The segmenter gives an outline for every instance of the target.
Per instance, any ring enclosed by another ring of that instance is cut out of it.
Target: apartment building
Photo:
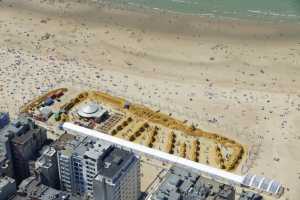
[[[95,200],[137,200],[140,196],[140,163],[138,158],[132,153],[119,148],[113,148],[108,150],[102,158],[99,173],[96,177],[94,181],[94,196]]]

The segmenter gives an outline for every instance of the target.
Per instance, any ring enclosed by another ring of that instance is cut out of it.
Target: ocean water
[[[138,7],[142,6],[147,8],[163,10],[174,12],[199,15],[207,15],[212,17],[216,17],[243,18],[249,18],[261,20],[278,20],[282,21],[289,20],[293,21],[300,22],[300,0],[110,0],[117,3],[124,3],[129,5]]]

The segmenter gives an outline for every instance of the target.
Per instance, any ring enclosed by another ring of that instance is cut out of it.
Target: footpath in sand
[[[253,162],[249,162],[249,172],[276,179],[284,184],[287,188],[282,199],[296,200],[300,198],[300,146],[300,77],[300,32],[295,25],[270,24],[236,21],[228,21],[162,13],[136,12],[84,4],[72,3],[50,3],[46,1],[25,1],[1,0],[0,8],[0,109],[15,115],[21,105],[43,92],[61,85],[80,85],[84,89],[92,89],[109,92],[138,103],[144,104],[195,124],[207,131],[220,133],[243,144],[256,147],[257,154]]]

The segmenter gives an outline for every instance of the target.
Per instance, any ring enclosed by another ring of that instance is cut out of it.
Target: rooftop
[[[36,169],[43,166],[44,167],[49,167],[53,166],[53,164],[51,160],[48,158],[55,156],[56,159],[56,150],[52,147],[46,147],[42,153],[42,154],[37,160],[35,163],[35,167]]]
[[[71,156],[76,148],[79,146],[86,137],[82,136],[67,134],[63,134],[53,145],[57,151],[61,151],[62,154],[67,156]]]
[[[165,180],[162,183],[158,189],[153,195],[152,200],[171,200],[175,199],[190,200],[199,199],[203,200],[207,199],[208,200],[217,199],[221,200],[226,199],[230,200],[234,198],[235,192],[234,188],[231,186],[222,184],[214,181],[210,179],[207,179],[195,173],[190,171],[183,168],[176,167],[172,167],[166,176]]]
[[[239,200],[262,200],[263,198],[262,196],[253,192],[249,191],[245,191],[243,190],[240,196]]]
[[[9,140],[13,141],[14,143],[21,144],[27,142],[33,135],[33,133],[40,131],[42,128],[35,125],[35,123],[31,120],[25,117],[19,117],[19,118],[13,121],[9,124],[0,130],[0,160],[3,160],[7,158],[6,156],[8,156],[6,150],[7,152],[7,147]]]
[[[68,134],[64,134],[55,142],[56,143],[52,146],[66,156],[75,156],[83,158],[90,158],[96,160],[100,158],[100,157],[105,151],[107,149],[111,146],[109,143],[105,143],[97,138],[84,136],[75,136]]]
[[[33,177],[30,177],[26,179],[19,185],[18,195],[11,200],[25,200],[29,199],[46,200],[80,200],[71,196],[69,193],[54,189],[49,187],[42,184],[37,180]]]
[[[28,142],[32,138],[35,131],[33,130],[28,130],[27,132],[19,136],[15,137],[11,140],[13,143],[20,144],[24,144]]]
[[[0,188],[4,187],[5,186],[10,183],[15,183],[15,180],[9,177],[5,176],[6,177],[1,177],[0,180]]]
[[[14,138],[11,140],[15,143],[21,144],[26,142],[29,138],[31,138],[33,133],[39,132],[39,131],[44,128],[35,125],[34,121],[30,120],[29,118],[23,117],[19,117],[19,118],[10,123],[10,124],[1,130],[0,131],[0,141],[2,142],[7,140],[7,138]]]
[[[136,158],[133,153],[129,152],[119,148],[114,147],[109,150],[105,152],[105,154],[102,159],[102,164],[100,167],[99,172],[101,175],[102,176],[106,178],[113,179],[116,177],[114,176],[119,176],[122,171],[122,169],[126,168],[131,162],[132,160],[136,159]]]
[[[92,140],[87,144],[89,144],[87,149],[83,155],[93,159],[96,159],[103,154],[105,150],[109,148],[111,145],[100,140],[95,138],[88,137],[87,140]]]

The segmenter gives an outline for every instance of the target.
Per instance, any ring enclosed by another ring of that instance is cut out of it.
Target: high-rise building
[[[2,169],[2,173],[9,175],[7,176],[15,177],[17,183],[30,176],[29,162],[36,159],[39,150],[41,149],[47,138],[46,131],[45,129],[36,125],[33,121],[25,117],[21,117],[0,130],[0,139],[1,143],[0,150],[2,158],[1,160],[3,163]],[[12,166],[14,173],[11,172]]]
[[[140,196],[140,165],[139,160],[133,153],[114,147],[115,148],[108,149],[102,157],[100,164],[99,173],[94,180],[94,196],[95,200],[137,200]]]
[[[40,179],[41,183],[45,185],[53,188],[58,189],[60,188],[59,179],[58,167],[57,160],[57,153],[54,147],[48,147],[47,145],[47,147],[43,149],[42,154],[37,160],[35,163],[35,171],[38,178]]]
[[[15,180],[9,177],[1,177],[0,180],[0,200],[6,200],[10,198],[10,197],[14,195],[17,189],[16,188],[16,184]]]
[[[123,200],[136,200],[140,195],[140,167],[138,158],[132,153],[115,147],[98,139],[91,137],[76,136],[68,134],[63,134],[56,142],[53,146],[56,148],[61,189],[82,196],[88,196],[92,197],[96,200]]]
[[[59,170],[59,173],[61,188],[67,191],[81,195],[91,195],[93,192],[93,178],[97,175],[102,155],[107,149],[112,147],[109,144],[101,142],[100,140],[91,137],[69,136],[63,135],[62,137],[66,139],[60,139],[59,143],[63,140],[64,148],[58,150],[57,154]]]
[[[55,142],[54,146],[57,151],[58,170],[59,172],[60,185],[61,189],[65,191],[72,192],[73,187],[74,188],[72,172],[73,169],[72,164],[72,158],[73,152],[77,146],[81,143],[84,138],[85,137],[76,136],[68,134],[64,134]]]
[[[46,140],[47,140],[46,129],[36,125],[34,122],[27,118],[20,118],[14,122],[10,124],[11,129],[8,131],[12,131],[14,133],[14,137],[11,140],[11,148],[14,168],[15,178],[17,181],[17,183],[30,176],[29,165],[29,161],[36,159],[38,155],[38,151],[42,148]]]

